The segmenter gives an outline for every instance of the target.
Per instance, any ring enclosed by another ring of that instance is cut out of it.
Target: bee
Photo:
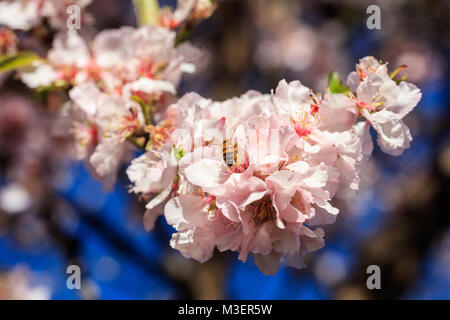
[[[223,159],[228,166],[232,168],[233,164],[237,163],[238,157],[238,147],[237,143],[232,144],[234,143],[233,142],[228,140],[224,140],[222,146],[223,155]]]

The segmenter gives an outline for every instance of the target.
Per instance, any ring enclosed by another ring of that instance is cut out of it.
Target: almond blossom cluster
[[[146,201],[144,223],[147,230],[153,229],[157,217],[162,214],[175,231],[169,244],[187,257],[203,263],[212,257],[214,250],[237,252],[240,260],[245,261],[251,254],[263,274],[275,274],[281,262],[296,268],[305,268],[305,254],[320,249],[324,244],[325,233],[321,226],[334,223],[339,211],[331,202],[339,189],[358,191],[361,179],[359,172],[373,150],[370,126],[376,131],[380,148],[388,154],[399,155],[411,145],[411,133],[402,120],[421,100],[421,92],[416,86],[396,77],[402,66],[390,74],[386,65],[372,57],[362,58],[347,79],[347,86],[335,81],[323,94],[317,94],[298,81],[280,81],[275,91],[265,94],[254,91],[220,102],[211,100],[191,92],[176,100],[176,88],[183,73],[195,71],[193,61],[201,55],[198,49],[183,41],[196,23],[211,14],[215,4],[209,0],[178,1],[176,10],[164,8],[158,12],[156,25],[136,28],[128,27],[102,31],[89,44],[75,31],[58,32],[48,55],[19,70],[21,80],[31,88],[39,90],[67,89],[72,103],[68,113],[73,123],[71,130],[75,139],[78,158],[85,160],[95,176],[111,187],[120,168],[129,163],[126,172],[131,182],[130,191]],[[13,29],[29,28],[46,13],[44,9],[56,5],[55,1],[1,1],[0,9],[20,8],[33,11],[33,19],[16,26],[0,21]],[[86,5],[90,1],[75,1]]]
[[[393,155],[400,155],[410,144],[411,134],[401,119],[414,108],[421,98],[420,90],[413,84],[393,79],[395,74],[388,75],[387,66],[372,57],[365,57],[347,78],[349,89],[342,93],[333,93],[329,88],[322,97],[298,81],[289,82],[282,80],[274,92],[267,94],[251,91],[239,97],[217,103],[191,92],[167,108],[163,122],[166,129],[164,137],[159,144],[150,145],[145,153],[133,160],[126,171],[132,183],[131,191],[148,200],[144,220],[147,230],[152,229],[157,216],[163,213],[168,223],[176,229],[169,244],[187,257],[204,262],[212,257],[214,249],[236,251],[243,262],[252,253],[260,270],[266,274],[275,274],[281,261],[296,268],[305,267],[304,255],[324,246],[324,230],[318,226],[333,223],[339,211],[331,202],[338,189],[345,188],[355,191],[359,189],[361,167],[372,152],[373,146],[369,130],[371,125],[378,134],[378,143],[383,151]]]

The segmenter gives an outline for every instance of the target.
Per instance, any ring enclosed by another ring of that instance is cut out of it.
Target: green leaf
[[[159,18],[159,4],[157,0],[133,0],[134,6],[139,26],[148,25],[157,25]]]
[[[35,61],[41,59],[39,56],[32,52],[24,51],[18,53],[14,55],[0,56],[0,72],[1,73],[29,66]]]
[[[351,92],[351,91],[346,85],[342,84],[342,82],[337,72],[331,72],[328,77],[328,85],[330,93],[334,94],[338,93],[347,94]]]
[[[178,148],[174,146],[174,150],[176,159],[179,160],[184,156],[184,151],[181,147],[179,148]]]

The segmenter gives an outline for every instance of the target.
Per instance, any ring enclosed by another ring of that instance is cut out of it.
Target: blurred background
[[[205,299],[227,298],[232,299],[450,299],[450,18],[450,2],[443,0],[344,0],[222,0],[211,18],[200,23],[189,40],[204,50],[204,56],[196,62],[198,73],[183,78],[179,94],[195,91],[205,96],[220,100],[241,94],[250,89],[269,93],[281,79],[299,80],[320,93],[327,86],[327,74],[335,69],[344,79],[360,58],[370,54],[389,63],[392,71],[398,65],[407,64],[407,80],[421,88],[423,95],[418,107],[405,119],[414,138],[411,148],[398,158],[384,155],[377,147],[363,174],[363,185],[356,199],[339,193],[335,204],[341,211],[336,224],[327,227],[325,248],[309,255],[305,271],[282,267],[275,276],[262,276],[251,258],[242,264],[233,253],[217,254],[204,265],[184,258],[168,246],[172,230],[160,217],[153,232],[145,233],[142,222],[144,205],[126,191],[130,183],[122,170],[115,188],[107,193],[87,171],[83,163],[74,160],[70,138],[59,132],[54,120],[64,107],[66,93],[53,93],[45,96],[45,104],[10,74],[0,74],[0,297],[66,299],[173,299],[182,298]],[[136,24],[132,2],[124,0],[95,0],[86,10],[94,19],[82,27],[82,33],[90,38],[100,30]],[[80,265],[82,272],[82,290],[68,290],[66,268],[72,264]],[[366,26],[367,6],[377,3],[381,9],[381,30],[369,30]],[[368,290],[366,268],[373,263],[381,268],[381,290]],[[36,49],[44,56],[48,47],[37,42],[28,34],[18,34],[24,47]],[[174,5],[174,1],[159,1],[164,5]]]

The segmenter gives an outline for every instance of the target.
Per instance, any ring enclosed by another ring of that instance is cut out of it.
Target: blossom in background
[[[50,293],[48,288],[44,286],[35,286],[31,285],[30,280],[30,274],[28,270],[24,268],[19,266],[14,268],[9,271],[0,273],[0,300],[46,300],[50,299]]]
[[[122,163],[129,158],[132,150],[131,145],[127,140],[132,134],[140,131],[144,132],[146,127],[144,116],[138,103],[130,99],[131,89],[125,86],[127,95],[122,96],[105,94],[91,81],[73,88],[70,92],[70,97],[75,104],[73,112],[78,116],[73,128],[79,157],[88,159],[88,164],[94,169],[94,173],[110,187],[114,183],[116,174]],[[147,85],[146,90],[149,95],[154,93],[159,95],[164,92],[174,94],[175,90],[171,84],[160,81],[148,79],[145,83]],[[137,83],[130,83],[131,87]]]
[[[159,14],[159,25],[169,28],[174,29],[178,28],[181,24],[185,22],[188,24],[195,24],[204,19],[208,18],[213,12],[215,8],[214,0],[178,0],[177,3],[176,10],[172,11],[171,7],[164,7]]]
[[[75,85],[90,81],[94,82],[106,93],[121,94],[125,84],[145,78],[169,81],[172,85],[177,85],[183,72],[193,72],[192,66],[188,61],[198,56],[198,51],[188,44],[184,44],[175,48],[175,33],[165,28],[148,26],[137,29],[130,27],[124,27],[113,30],[106,30],[98,34],[89,48],[86,42],[74,31],[62,32],[55,37],[52,48],[48,54],[46,63],[39,61],[32,67],[21,72],[21,78],[30,88],[47,87],[52,85],[63,86],[68,84]]]
[[[106,30],[97,35],[90,48],[77,33],[72,31],[60,33],[56,36],[46,62],[38,61],[33,67],[21,70],[21,78],[31,88],[73,85],[69,95],[75,104],[72,113],[75,119],[73,131],[75,135],[78,158],[86,159],[96,176],[102,179],[110,187],[115,180],[115,176],[122,163],[130,159],[132,146],[129,140],[141,139],[141,136],[150,134],[152,143],[162,145],[163,141],[158,138],[158,134],[164,136],[165,129],[163,123],[156,124],[172,96],[176,94],[176,87],[183,72],[192,71],[192,67],[188,61],[197,55],[197,50],[187,44],[175,47],[175,32],[161,27],[144,27],[137,29],[129,27],[125,27],[115,30]]]
[[[76,5],[82,9],[89,5],[93,1],[89,0],[4,0],[0,2],[0,25],[5,25],[12,29],[28,30],[42,23],[42,19],[47,18],[49,21],[51,26],[56,29],[62,29],[66,27],[66,21],[68,16],[66,12],[67,6]]]
[[[17,52],[17,44],[18,40],[14,32],[7,28],[0,28],[0,55],[11,55]]]

